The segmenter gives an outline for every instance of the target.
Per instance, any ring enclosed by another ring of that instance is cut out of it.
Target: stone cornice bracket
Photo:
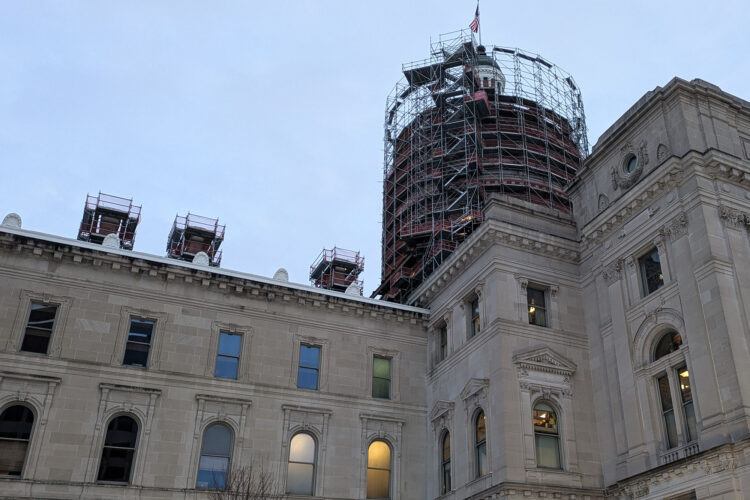
[[[727,227],[738,229],[745,228],[750,224],[750,217],[746,214],[738,210],[723,205],[719,205],[719,214],[723,224]]]
[[[669,237],[673,241],[677,240],[688,233],[687,216],[683,211],[665,225],[661,230],[660,233],[666,237]]]
[[[602,276],[608,286],[613,284],[619,280],[621,276],[622,264],[622,259],[616,259],[608,264],[604,265],[602,269]]]

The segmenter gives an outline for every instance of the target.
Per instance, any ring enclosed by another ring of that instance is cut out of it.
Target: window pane
[[[559,453],[559,441],[557,436],[538,433],[535,435],[536,445],[537,466],[541,467],[560,468]]]
[[[209,455],[227,457],[231,456],[232,442],[232,433],[225,425],[216,424],[207,428],[205,432],[204,432],[201,455]]]
[[[367,499],[386,499],[390,498],[390,491],[389,487],[390,483],[390,471],[386,470],[372,469],[368,469],[367,474]]]
[[[41,329],[52,330],[57,309],[57,305],[46,305],[32,302],[27,326]]]
[[[442,472],[442,493],[446,493],[451,491],[451,478],[450,474],[451,468],[450,461],[446,461],[448,462],[443,463]]]
[[[318,370],[316,369],[305,368],[300,366],[298,370],[298,378],[297,385],[299,388],[303,388],[317,390],[318,386]]]
[[[688,441],[691,441],[697,438],[697,434],[696,421],[693,403],[691,402],[684,405],[684,410],[687,430],[688,432]]]
[[[218,354],[220,354],[232,356],[239,357],[240,353],[241,339],[241,335],[237,334],[221,333],[219,343]]]
[[[300,345],[300,356],[299,365],[310,368],[319,368],[319,356],[320,348],[316,346],[312,346]]]
[[[134,450],[130,449],[114,448],[105,447],[103,450],[99,473],[98,480],[103,481],[121,482],[125,483],[129,482],[131,469],[134,455]]]
[[[21,351],[38,353],[43,354],[47,354],[51,331],[34,328],[27,328],[22,342]]]
[[[390,399],[390,381],[386,379],[374,378],[373,379],[372,396],[375,398],[379,398]]]
[[[684,367],[677,369],[678,377],[680,386],[681,398],[683,403],[687,403],[692,401],[692,395],[691,390],[688,370]]]
[[[670,410],[674,407],[673,406],[669,384],[668,378],[665,376],[658,378],[658,384],[661,403],[663,412]]]
[[[477,476],[483,476],[488,473],[488,469],[486,449],[486,442],[484,442],[478,445],[476,450],[477,456]]]
[[[238,363],[238,358],[234,357],[230,357],[219,355],[217,358],[215,372],[215,376],[220,377],[233,379],[237,379]]]
[[[105,439],[105,446],[112,446],[134,448],[137,440],[138,424],[131,418],[126,416],[122,416],[114,419],[109,423]]]
[[[664,413],[664,418],[669,448],[676,447],[678,442],[676,426],[674,417],[674,413],[671,409],[670,411]]]
[[[28,445],[28,441],[11,441],[0,439],[0,476],[4,475],[19,476],[21,475],[25,460],[26,452]]]
[[[644,295],[648,295],[663,286],[663,276],[661,270],[659,253],[657,249],[654,249],[639,259],[644,291]]]
[[[484,412],[480,412],[476,419],[476,428],[475,435],[477,444],[481,441],[485,440],[486,436],[486,418]]]
[[[376,377],[390,379],[390,359],[378,357],[373,357],[373,375]]]
[[[384,441],[375,441],[369,446],[368,453],[368,467],[373,468],[371,467],[386,469],[390,468],[391,455],[390,448]]]
[[[680,334],[673,331],[665,334],[661,337],[655,348],[653,359],[655,361],[679,349],[682,343]]]
[[[131,319],[131,323],[128,337],[128,341],[132,341],[150,344],[154,322],[146,320]]]
[[[22,405],[15,405],[4,410],[0,416],[0,438],[20,439],[29,440],[34,418],[33,413],[30,409]]]
[[[535,431],[557,434],[557,421],[556,414],[552,408],[549,405],[541,403],[536,405],[533,412],[533,423]]]
[[[446,433],[443,440],[443,453],[442,455],[443,461],[450,460],[450,434]]]
[[[289,460],[295,462],[314,463],[315,457],[315,441],[309,434],[303,433],[298,433],[293,438],[290,445],[290,456]]]
[[[128,341],[126,345],[126,350],[123,362],[124,365],[140,366],[145,367],[147,364],[148,355],[150,346],[147,344],[142,344]]]
[[[314,466],[311,464],[293,463],[289,463],[287,481],[287,492],[295,494],[309,495],[313,495],[313,478]]]
[[[199,470],[196,484],[197,488],[210,489],[223,488],[226,484],[226,474],[228,469],[229,459],[225,457],[201,456],[199,464]]]

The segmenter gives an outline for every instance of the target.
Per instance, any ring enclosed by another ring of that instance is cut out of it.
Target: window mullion
[[[680,446],[687,442],[685,431],[683,407],[682,409],[681,393],[675,370],[673,366],[669,366],[667,369],[667,373],[670,389],[670,394],[672,401],[672,407],[678,439],[677,445]]]

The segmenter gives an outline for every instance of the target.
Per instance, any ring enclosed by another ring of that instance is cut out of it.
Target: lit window
[[[133,464],[138,432],[138,425],[133,418],[126,416],[120,416],[111,420],[108,424],[99,468],[98,481],[129,483]]]
[[[682,343],[681,335],[677,332],[671,331],[662,336],[656,345],[653,357],[653,362],[679,349]]]
[[[450,434],[446,431],[443,436],[442,443],[441,472],[441,490],[442,494],[446,494],[452,490],[451,483],[451,453]]]
[[[390,499],[390,480],[391,458],[391,450],[389,445],[385,441],[376,440],[371,443],[368,450],[367,473],[367,484],[366,499]]]
[[[475,451],[476,477],[480,477],[486,475],[488,472],[486,434],[486,419],[484,411],[480,411],[477,415],[474,422],[475,426],[474,432],[475,438]]]
[[[226,425],[220,424],[213,424],[204,431],[202,443],[196,487],[200,489],[218,489],[226,486],[227,476],[231,455],[233,442],[232,432]]]
[[[655,368],[660,373],[656,378],[656,383],[664,430],[664,440],[668,449],[693,441],[698,438],[695,411],[691,383],[685,359],[684,352],[680,352],[682,337],[680,333],[670,330],[658,337],[653,348],[652,362],[663,360]],[[677,425],[678,418],[684,423],[682,434]],[[674,389],[679,393],[678,397]]]
[[[545,291],[531,287],[527,287],[527,299],[529,323],[535,325],[545,327],[547,326],[547,321],[545,297]]]
[[[316,449],[315,441],[313,437],[306,433],[298,433],[291,439],[288,468],[287,485],[287,492],[292,494],[313,495]]]
[[[470,317],[470,338],[480,333],[480,323],[479,302],[478,298],[475,298],[470,301],[469,306],[471,316]]]
[[[221,331],[218,348],[215,371],[215,376],[224,378],[237,379],[241,346],[242,337],[241,334],[235,334]]]
[[[32,302],[21,348],[21,351],[47,354],[50,341],[53,329],[58,306]]]
[[[533,412],[533,422],[535,437],[536,454],[538,467],[555,468],[561,468],[560,461],[558,422],[556,413],[552,407],[546,403],[540,402],[535,405]]]
[[[0,476],[21,476],[31,435],[34,418],[33,412],[27,407],[22,405],[16,405],[6,408],[0,415]]]
[[[644,296],[648,295],[662,287],[664,284],[659,255],[657,248],[654,248],[645,255],[639,258],[639,265]]]
[[[390,399],[391,371],[391,359],[374,355],[373,360],[372,395],[372,397],[377,398]]]
[[[139,319],[131,318],[130,325],[123,364],[128,365],[146,367],[147,365],[155,322],[152,320]]]
[[[320,362],[320,346],[311,346],[302,344],[300,346],[299,363],[297,381],[297,387],[302,388],[316,390],[318,389],[319,372]]]

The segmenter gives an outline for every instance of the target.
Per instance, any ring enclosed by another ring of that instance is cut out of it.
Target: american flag
[[[472,32],[476,33],[477,31],[478,33],[479,25],[479,7],[477,6],[474,19],[473,20],[470,24],[469,26]]]

